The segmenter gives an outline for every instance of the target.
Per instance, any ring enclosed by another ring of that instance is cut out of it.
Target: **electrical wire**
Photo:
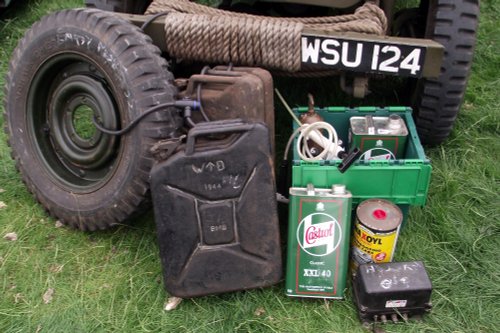
[[[331,159],[332,157],[331,150],[334,149],[333,155],[335,155],[337,151],[338,141],[339,143],[338,136],[333,126],[325,122],[317,122],[310,124],[303,124],[295,130],[289,138],[285,149],[284,158],[285,162],[288,158],[288,154],[294,139],[298,134],[296,146],[297,153],[302,160],[307,161],[316,161],[324,159]],[[322,147],[323,149],[319,154],[315,155],[311,150],[308,143],[308,140],[312,140]],[[328,134],[328,138],[323,135],[322,131],[326,131]]]
[[[284,153],[283,161],[287,161],[290,148],[293,141],[300,131],[301,129],[300,127],[296,129],[289,138],[287,142],[286,147]]]
[[[196,97],[199,104],[199,110],[202,116],[206,122],[209,122],[210,120],[208,116],[204,110],[202,103],[202,95],[201,97],[202,89],[202,82],[198,82],[196,89]],[[205,75],[210,69],[210,67],[208,66],[204,66],[200,73],[201,75]],[[229,72],[233,70],[233,64],[231,61],[228,65],[227,71]],[[195,123],[191,121],[190,125]]]
[[[195,124],[194,121],[190,118],[192,117],[185,117],[185,119],[187,123],[191,128],[196,126],[196,122]]]
[[[112,130],[104,127],[100,125],[94,115],[92,121],[94,126],[100,131],[106,134],[111,135],[119,136],[127,133],[135,127],[142,120],[147,116],[155,112],[161,111],[163,108],[175,106],[175,102],[167,102],[169,103],[164,103],[156,106],[147,110],[136,118],[124,128],[120,130]]]
[[[198,109],[200,104],[196,101],[185,99],[171,102],[163,103],[155,106],[147,110],[143,113],[138,116],[125,127],[120,130],[115,130],[109,129],[104,127],[99,123],[94,115],[92,119],[93,125],[100,131],[106,134],[111,135],[119,136],[127,133],[135,127],[147,116],[153,113],[161,111],[169,111],[165,108],[173,107],[182,108]]]
[[[338,144],[338,136],[333,126],[326,122],[316,122],[311,124],[305,124],[301,126],[300,134],[297,140],[296,148],[300,158],[305,161],[316,161],[324,159],[331,159],[337,155],[336,153]],[[308,143],[309,139],[322,147],[323,149],[320,153],[316,155],[312,152]],[[327,131],[328,137],[323,136],[323,131]],[[331,152],[332,146],[334,150]]]
[[[171,12],[166,11],[165,12],[161,12],[151,16],[141,25],[140,29],[143,31],[153,22],[157,19],[162,16],[166,16]]]
[[[208,117],[203,108],[203,106],[201,100],[201,91],[202,83],[200,82],[198,82],[197,87],[197,99],[200,106],[200,112],[205,121],[208,122],[210,121],[209,117]],[[208,66],[204,66],[201,72],[201,75],[203,75],[211,68]]]
[[[300,158],[305,161],[315,161],[331,157],[330,151],[333,144],[334,152],[334,156],[337,152],[337,149],[339,142],[337,133],[333,126],[326,122],[317,122],[310,124],[302,124],[298,118],[280,93],[278,89],[274,89],[276,94],[293,119],[299,126],[290,136],[285,149],[283,161],[287,161],[290,148],[295,137],[299,135],[296,148]],[[311,139],[324,149],[316,157],[309,148],[308,139]],[[328,134],[328,139],[323,135],[322,130],[325,130]]]
[[[185,120],[189,127],[191,127],[191,128],[196,126],[196,123],[192,120],[191,115],[192,115],[192,111],[191,107],[185,107],[183,116]]]

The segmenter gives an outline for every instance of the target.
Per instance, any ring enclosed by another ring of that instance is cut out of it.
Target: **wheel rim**
[[[117,129],[120,123],[120,115],[107,76],[92,61],[78,54],[66,53],[54,57],[42,64],[32,80],[27,101],[27,116],[29,136],[37,156],[53,182],[64,189],[78,193],[88,193],[98,189],[108,182],[114,172],[120,149],[120,138],[101,133],[92,123],[92,117],[106,128]]]

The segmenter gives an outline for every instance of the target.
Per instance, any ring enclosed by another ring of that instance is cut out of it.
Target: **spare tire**
[[[72,226],[84,230],[102,229],[125,222],[147,207],[149,196],[149,172],[153,162],[149,149],[157,140],[174,136],[181,120],[173,110],[148,116],[133,131],[123,136],[111,136],[98,131],[92,123],[92,117],[96,117],[105,127],[117,129],[125,126],[150,107],[174,100],[173,76],[167,71],[167,64],[149,38],[136,27],[112,14],[93,9],[74,9],[51,14],[34,24],[19,43],[10,62],[5,96],[6,124],[5,128],[17,167],[28,188],[51,215]]]

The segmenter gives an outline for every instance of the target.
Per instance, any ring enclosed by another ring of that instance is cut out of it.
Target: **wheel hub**
[[[120,138],[102,133],[92,123],[93,118],[106,128],[118,129],[120,122],[119,111],[105,75],[89,60],[75,54],[64,54],[51,59],[40,68],[32,82],[32,87],[28,103],[28,114],[31,131],[32,141],[36,146],[39,158],[55,183],[62,187],[83,192],[93,191],[104,185],[112,175],[120,149]]]
[[[91,121],[93,116],[105,127],[115,129],[119,123],[115,113],[109,111],[114,109],[113,102],[102,83],[91,77],[83,75],[74,75],[63,80],[57,87],[52,95],[49,110],[49,126],[51,130],[51,138],[57,150],[58,154],[68,167],[89,171],[99,167],[109,161],[112,156],[115,137],[103,134],[95,128]]]

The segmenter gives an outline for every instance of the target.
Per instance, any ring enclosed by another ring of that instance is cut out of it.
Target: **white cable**
[[[290,147],[294,137],[300,132],[301,133],[297,141],[297,151],[300,158],[306,161],[315,161],[323,159],[333,159],[338,157],[338,153],[345,150],[340,145],[337,133],[333,127],[333,126],[325,122],[317,122],[310,124],[303,124],[302,126],[300,121],[277,89],[275,89],[276,94],[283,104],[286,109],[297,124],[299,126],[290,137],[285,148],[284,160],[287,160]],[[306,141],[310,139],[323,148],[323,150],[319,155],[315,156],[312,153]],[[321,130],[326,130],[328,133],[328,138],[325,138]]]
[[[316,161],[324,159],[332,159],[337,157],[338,153],[343,148],[339,147],[339,142],[337,133],[333,126],[325,122],[316,122],[311,124],[305,124],[299,127],[300,134],[297,140],[296,147],[299,157],[305,161]],[[314,156],[309,147],[308,140],[311,140],[323,148],[323,149],[318,155]],[[323,135],[322,130],[326,131],[328,136],[326,137]]]

